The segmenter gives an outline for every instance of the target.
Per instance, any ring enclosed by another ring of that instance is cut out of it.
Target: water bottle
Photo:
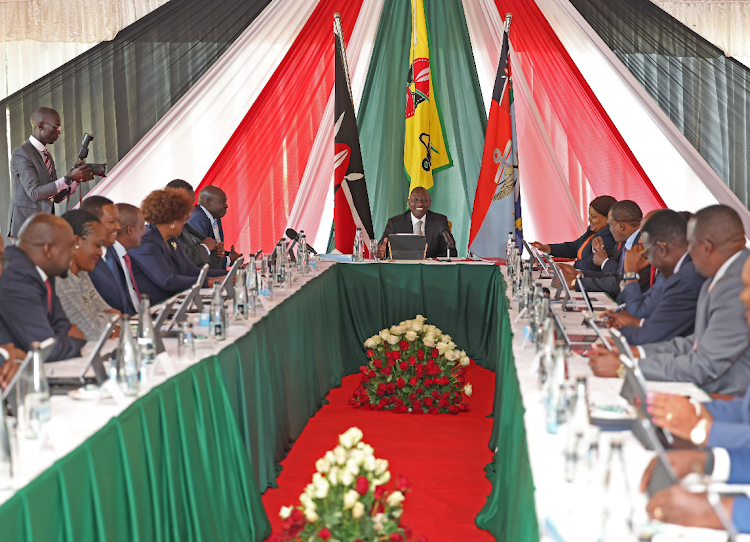
[[[257,296],[259,293],[259,282],[258,275],[255,258],[251,256],[246,270],[247,275],[246,280],[246,286],[249,296]]]
[[[506,246],[506,265],[510,266],[509,265],[510,260],[511,256],[511,251],[513,247],[514,243],[514,237],[512,232],[508,232],[508,238]]]
[[[234,289],[234,319],[247,319],[250,311],[249,297],[247,289],[247,272],[243,269],[238,269],[236,275],[236,281]]]
[[[362,235],[362,229],[357,227],[354,240],[352,257],[352,261],[358,262],[364,260],[364,245]]]
[[[298,274],[303,275],[307,274],[309,271],[309,254],[308,254],[306,238],[303,231],[301,231],[298,238],[297,255],[297,260]]]
[[[23,374],[24,386],[23,400],[24,410],[24,418],[26,437],[32,439],[40,438],[42,426],[51,418],[50,397],[50,391],[41,357],[40,342],[33,341],[31,345],[32,351],[32,364],[31,371]]]
[[[633,541],[632,503],[626,474],[621,441],[613,439],[608,462],[605,479],[605,494],[602,519],[603,523],[600,542],[628,542]]]
[[[0,490],[8,490],[12,488],[12,482],[13,466],[11,444],[10,436],[7,425],[4,405],[0,403]]]
[[[524,269],[521,288],[520,308],[527,308],[527,316],[531,316],[528,311],[532,308],[532,296],[533,294],[532,285],[531,262],[530,261],[525,265]]]
[[[115,359],[110,368],[110,379],[117,383],[125,395],[132,396],[137,395],[140,389],[140,380],[142,376],[142,365],[140,361],[140,348],[134,339],[130,329],[129,316],[124,314],[120,323],[120,337],[118,349],[117,348]]]
[[[548,433],[553,434],[557,433],[561,424],[565,423],[565,413],[567,404],[566,400],[565,379],[565,360],[564,351],[559,348],[555,350],[554,361],[554,367],[552,372],[547,375],[546,387],[547,385],[546,424]]]
[[[285,262],[285,258],[282,241],[279,241],[276,246],[275,252],[274,271],[274,281],[276,285],[281,285],[283,278],[283,266]]]
[[[156,355],[156,334],[150,312],[150,300],[147,294],[142,294],[141,298],[137,336],[137,341],[140,349],[141,361],[142,365],[154,363]]]
[[[569,483],[574,481],[576,474],[577,465],[579,458],[578,448],[583,440],[584,434],[589,424],[588,410],[586,396],[586,378],[582,376],[578,376],[576,383],[576,393],[571,402],[566,447],[565,451],[566,459],[566,479]]]
[[[209,335],[220,341],[226,339],[227,325],[226,311],[219,282],[215,282],[213,286],[213,298],[212,296],[209,324]]]

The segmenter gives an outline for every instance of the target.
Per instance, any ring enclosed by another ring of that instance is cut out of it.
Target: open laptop
[[[220,291],[225,292],[228,299],[233,300],[235,294],[233,281],[237,271],[242,266],[244,259],[241,255],[231,267],[229,271],[220,284]],[[205,295],[201,295],[203,302],[210,301],[212,295],[210,292]],[[199,282],[202,286],[203,281]]]
[[[529,254],[539,265],[544,273],[549,276],[551,273],[549,268],[543,257],[541,256],[539,252],[524,239],[522,241],[524,246]]]
[[[586,350],[590,344],[596,341],[597,335],[568,334],[562,321],[560,316],[554,308],[551,308],[551,312],[561,336],[570,349],[575,352],[581,352]]]

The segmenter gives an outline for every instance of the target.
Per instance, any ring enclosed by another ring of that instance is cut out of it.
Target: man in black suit
[[[53,144],[57,139],[61,130],[61,122],[59,114],[51,108],[42,107],[33,112],[31,116],[32,134],[27,141],[13,151],[11,161],[11,178],[12,194],[9,211],[8,235],[13,238],[17,237],[21,227],[29,216],[38,213],[52,213],[54,203],[59,202],[76,190],[78,183],[92,180],[93,176],[86,165],[75,168],[69,174],[59,178],[51,155],[45,146]]]
[[[225,255],[223,244],[217,243],[215,239],[210,236],[206,236],[187,221],[185,224],[179,237],[185,254],[195,266],[202,267],[208,262],[210,269],[224,269],[225,267],[223,262]],[[179,189],[185,191],[188,195],[191,201],[195,201],[195,193],[192,186],[182,179],[176,179],[167,183],[167,188]],[[196,211],[198,206],[193,210]]]
[[[242,255],[237,253],[232,244],[229,251],[226,251],[222,219],[226,214],[228,209],[227,194],[220,188],[213,185],[208,185],[200,190],[198,197],[198,203],[187,223],[203,237],[215,239],[219,256],[222,260],[222,270],[231,265]],[[221,256],[222,252],[226,255]]]
[[[32,341],[43,341],[53,336],[57,341],[47,361],[57,361],[80,356],[80,349],[86,342],[80,329],[70,323],[55,292],[54,277],[67,275],[68,269],[75,252],[75,237],[71,227],[64,219],[48,214],[38,214],[29,218],[20,229],[17,247],[8,247],[6,254],[10,262],[0,278],[0,333],[0,343],[12,343],[15,347],[28,351]]]
[[[706,279],[698,273],[688,251],[687,230],[687,221],[681,214],[671,210],[662,210],[656,212],[644,225],[642,231],[643,251],[662,276],[664,281],[660,300],[653,311],[646,318],[637,318],[625,311],[608,313],[607,327],[617,327],[632,346],[665,341],[678,336],[684,337],[693,333],[695,322],[697,302],[702,286]],[[640,294],[638,280],[633,280],[624,281],[623,294],[630,290]]]
[[[608,224],[611,232],[617,244],[611,258],[596,251],[594,257],[594,262],[601,267],[601,271],[579,271],[568,265],[561,264],[560,268],[571,287],[575,287],[575,279],[581,276],[584,288],[588,291],[604,292],[615,298],[620,294],[620,284],[623,278],[637,277],[643,291],[648,290],[650,283],[650,267],[636,247],[640,238],[640,226],[643,215],[639,206],[631,200],[622,200],[612,205],[608,217]]]
[[[410,211],[390,218],[387,223],[381,240],[378,246],[378,258],[385,258],[388,235],[395,233],[411,233],[424,235],[427,242],[427,249],[426,258],[432,258],[446,256],[448,247],[443,235],[445,231],[450,232],[447,216],[430,211],[431,199],[428,191],[421,186],[413,189],[407,202]],[[457,256],[457,250],[451,249],[451,256]]]

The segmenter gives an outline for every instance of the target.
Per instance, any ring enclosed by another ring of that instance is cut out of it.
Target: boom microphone
[[[297,242],[298,240],[298,234],[294,229],[290,228],[286,230],[286,235],[289,239],[294,241]],[[308,243],[307,247],[310,252],[317,255],[318,254],[316,250],[309,244]]]

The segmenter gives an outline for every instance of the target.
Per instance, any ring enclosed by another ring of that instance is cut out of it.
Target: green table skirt
[[[251,331],[213,357],[207,358],[152,390],[16,494],[0,508],[0,540],[77,542],[100,541],[261,541],[271,532],[259,495],[269,487],[275,487],[280,464],[312,415],[325,403],[328,391],[366,362],[363,340],[385,327],[421,314],[445,332],[481,366],[494,370],[497,376],[494,429],[489,446],[499,448],[490,475],[494,488],[476,523],[502,541],[539,540],[520,392],[513,361],[505,284],[497,267],[480,265],[338,264],[322,273],[253,326]]]

